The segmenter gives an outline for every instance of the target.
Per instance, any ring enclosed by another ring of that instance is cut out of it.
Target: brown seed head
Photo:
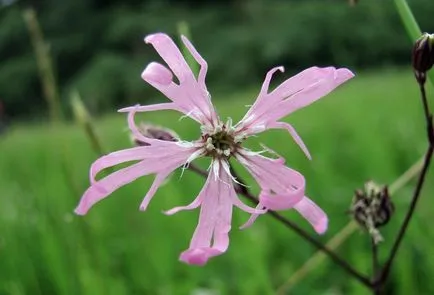
[[[366,183],[364,189],[358,189],[355,193],[350,211],[357,223],[363,228],[368,231],[377,243],[381,241],[382,238],[378,230],[378,228],[387,224],[391,217],[394,211],[394,207],[389,195],[387,186],[380,186],[371,181]]]

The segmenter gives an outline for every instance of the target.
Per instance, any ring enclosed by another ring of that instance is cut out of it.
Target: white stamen
[[[220,149],[216,149],[216,151],[218,155],[222,155],[223,153],[224,152]]]
[[[225,149],[223,152],[224,155],[228,157],[231,153],[230,149]]]
[[[260,143],[260,145],[263,149],[263,151],[265,151],[269,153],[278,157],[279,158],[284,159],[284,157],[283,157],[279,154],[273,150],[262,143]]]
[[[184,167],[186,167],[187,168],[190,162],[191,162],[202,155],[205,151],[202,147],[201,149],[199,149],[191,154],[184,165]]]
[[[223,167],[226,172],[230,177],[233,181],[234,182],[240,185],[245,187],[249,187],[242,183],[237,180],[231,173],[229,164],[225,161],[224,161],[221,163]]]
[[[252,151],[248,149],[244,148],[240,150],[240,154],[242,154],[248,156],[255,156],[260,155],[268,151],[266,150],[256,151]]]
[[[199,121],[203,121],[203,116],[201,111],[196,107],[197,108],[195,108],[186,114],[180,117],[179,121],[187,117],[194,118],[198,119]]]
[[[214,132],[217,133],[221,132],[222,131],[222,127],[223,126],[219,125],[215,127]]]
[[[242,133],[240,133],[234,136],[234,141],[235,143],[239,143],[243,141],[246,137],[246,135],[243,131]]]
[[[225,126],[226,126],[227,129],[231,129],[233,128],[232,125],[233,121],[232,123],[232,118],[230,117],[228,117],[227,121]]]
[[[212,142],[212,138],[210,137],[208,137],[206,141],[206,149],[210,151],[211,151],[215,149],[215,147]]]

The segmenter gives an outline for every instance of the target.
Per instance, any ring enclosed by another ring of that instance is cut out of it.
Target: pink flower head
[[[148,65],[142,74],[142,78],[170,99],[170,102],[144,106],[135,106],[122,109],[121,112],[128,112],[128,124],[136,139],[146,143],[146,146],[135,147],[111,153],[100,158],[93,163],[90,170],[91,185],[84,194],[75,212],[82,216],[97,202],[105,198],[115,190],[144,175],[155,174],[155,179],[139,208],[144,211],[160,185],[178,167],[187,165],[199,157],[206,156],[211,158],[210,172],[203,188],[194,201],[188,205],[174,208],[165,212],[167,215],[200,207],[200,218],[188,249],[181,253],[180,260],[190,264],[203,265],[212,257],[222,254],[228,249],[233,205],[252,215],[244,227],[251,225],[257,216],[269,210],[283,210],[294,208],[312,225],[315,231],[321,234],[327,230],[327,215],[305,195],[305,179],[300,173],[285,166],[284,160],[280,157],[272,159],[242,147],[242,143],[247,137],[271,129],[286,129],[303,151],[310,158],[308,150],[292,126],[279,120],[291,113],[312,103],[329,93],[338,86],[354,76],[350,70],[344,69],[311,67],[280,84],[276,89],[269,91],[269,85],[273,75],[277,71],[283,72],[283,67],[275,67],[267,73],[258,97],[241,121],[233,126],[231,120],[225,123],[221,121],[215,110],[205,84],[207,64],[187,38],[182,35],[182,41],[200,66],[200,72],[196,78],[180,51],[171,38],[165,34],[157,33],[146,37],[145,42],[152,45],[168,66],[153,62]],[[140,133],[134,121],[134,113],[169,109],[178,111],[198,122],[201,126],[201,137],[194,142],[174,141],[165,141],[146,137]],[[236,194],[228,161],[230,157],[237,159],[251,174],[260,186],[259,204],[255,209],[244,204]],[[137,161],[130,166],[119,170],[99,180],[94,179],[96,175],[105,168],[129,161]],[[174,82],[173,75],[177,77],[178,83]]]

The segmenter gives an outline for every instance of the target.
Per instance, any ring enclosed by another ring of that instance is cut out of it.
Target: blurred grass
[[[212,260],[203,268],[188,266],[177,261],[179,253],[186,248],[196,225],[198,211],[180,213],[170,217],[161,214],[161,210],[188,203],[199,191],[205,180],[188,171],[181,179],[177,173],[167,185],[161,188],[146,213],[138,212],[138,206],[153,178],[145,177],[119,190],[98,205],[85,218],[72,215],[72,211],[88,184],[88,167],[97,157],[82,130],[75,125],[39,126],[24,124],[12,128],[0,141],[0,295],[40,294],[272,294],[315,250],[269,217],[261,217],[252,228],[241,232],[237,228],[248,216],[236,210],[228,253]],[[423,119],[417,89],[410,69],[392,70],[374,73],[364,73],[323,100],[289,117],[311,151],[314,161],[308,161],[284,131],[271,131],[248,143],[255,147],[261,141],[287,158],[287,164],[306,174],[308,194],[328,212],[330,219],[330,231],[320,239],[327,240],[349,220],[345,213],[351,201],[353,190],[369,179],[389,184],[423,154],[425,147]],[[434,191],[429,181],[392,273],[390,288],[391,294],[429,294],[434,292],[434,285],[427,283],[434,274],[434,257],[431,250],[434,237],[428,223],[434,211],[428,192]],[[330,262],[326,262],[297,285],[290,294],[367,294],[366,290]],[[130,146],[124,114],[114,114],[94,122],[107,150],[112,151]],[[213,96],[223,119],[229,116],[239,120],[245,110],[244,105],[252,103],[258,89],[251,89],[244,92]],[[357,267],[369,273],[371,264],[369,240],[362,234],[356,234],[339,251]],[[143,115],[142,119],[173,128],[184,138],[193,139],[200,133],[197,125],[186,118],[179,123],[179,114],[172,112],[156,112]],[[400,191],[395,199],[397,212],[387,230],[383,230],[387,240],[379,250],[385,255],[409,201],[411,186]],[[70,150],[68,174],[64,174],[63,153],[65,146]],[[293,212],[284,212],[289,218],[297,220],[309,230],[308,225]]]

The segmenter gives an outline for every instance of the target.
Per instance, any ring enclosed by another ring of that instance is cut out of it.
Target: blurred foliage
[[[145,87],[140,78],[140,73],[149,61],[158,58],[151,48],[143,43],[144,35],[157,31],[164,31],[176,38],[178,22],[185,21],[189,24],[195,45],[210,64],[208,81],[212,85],[219,85],[230,90],[261,80],[266,70],[275,65],[285,65],[291,72],[313,65],[335,65],[359,68],[408,63],[410,44],[391,1],[365,0],[353,7],[344,1],[306,0],[279,1],[241,0],[211,1],[197,1],[89,0],[72,0],[64,1],[48,0],[32,1],[0,1],[0,101],[4,102],[8,115],[14,117],[27,115],[45,109],[34,54],[22,16],[23,9],[30,6],[36,9],[55,64],[62,99],[65,106],[71,89],[78,89],[92,112],[144,101],[148,97],[156,95],[150,87]],[[423,31],[434,31],[432,19],[434,4],[432,0],[409,0]]]

